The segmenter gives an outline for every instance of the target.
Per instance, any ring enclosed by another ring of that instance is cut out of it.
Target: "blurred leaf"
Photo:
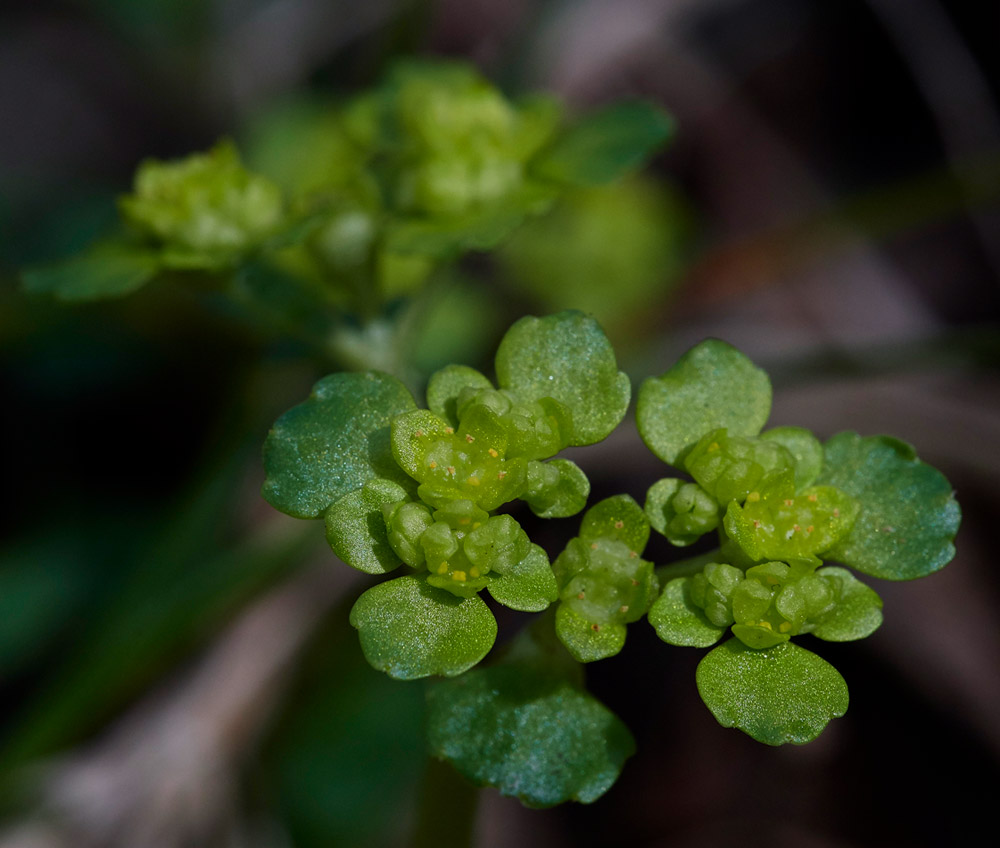
[[[414,363],[425,373],[433,372],[450,363],[480,363],[486,361],[504,330],[508,315],[499,308],[494,294],[483,287],[451,274],[448,279],[449,284],[438,290],[425,290],[423,309],[411,325],[416,337],[412,344]]]
[[[401,219],[390,224],[387,230],[385,241],[385,249],[393,253],[423,255],[440,259],[452,259],[468,251],[486,251],[495,247],[519,226],[526,214],[520,210],[501,209],[454,218]]]
[[[737,638],[732,638],[703,657],[696,671],[696,681],[700,695],[721,725],[740,729],[758,741],[771,745],[806,743],[818,736],[831,719],[842,716],[849,706],[847,685],[834,667],[813,653],[789,642],[764,650],[750,649]]]
[[[925,576],[942,568],[955,556],[953,543],[962,517],[951,486],[941,472],[918,460],[911,445],[886,436],[862,437],[852,432],[843,432],[833,437],[826,445],[826,466],[818,481],[841,488],[861,501],[861,510],[850,532],[829,551],[829,556],[865,574],[883,579],[904,580]]]
[[[662,183],[637,178],[598,187],[569,190],[551,212],[518,229],[496,254],[506,284],[526,294],[546,312],[575,308],[594,315],[617,344],[635,341],[635,325],[629,319],[646,305],[660,302],[678,281],[692,231],[691,216],[678,193]]]
[[[160,269],[159,254],[148,249],[125,243],[107,242],[94,245],[84,253],[56,264],[23,272],[23,289],[30,294],[48,294],[65,303],[122,297],[140,288],[152,279]]]
[[[635,751],[634,739],[621,721],[593,697],[550,671],[529,663],[509,663],[470,672],[454,680],[436,684],[428,692],[427,736],[430,754],[448,761],[474,782],[495,787],[504,795],[514,796],[530,807],[549,807],[571,799],[588,804],[603,795],[616,780],[625,760]]]
[[[334,103],[316,98],[300,98],[280,104],[254,117],[245,135],[244,157],[250,170],[264,174],[291,195],[305,195],[330,191],[357,179],[358,170],[363,167],[364,153],[350,138],[344,130],[343,121]]]
[[[288,694],[270,740],[265,741],[263,779],[271,783],[283,824],[288,829],[297,848],[327,848],[340,845],[356,848],[379,848],[398,843],[405,814],[425,760],[422,727],[424,688],[417,684],[403,685],[372,669],[364,659],[342,607],[330,614],[327,627],[311,640],[311,646],[298,665],[298,683]]]
[[[670,137],[674,125],[672,119],[658,107],[648,102],[634,101],[615,104],[584,118],[562,135],[532,163],[536,173],[549,179],[574,185],[595,185],[612,181],[641,166],[650,154]]]

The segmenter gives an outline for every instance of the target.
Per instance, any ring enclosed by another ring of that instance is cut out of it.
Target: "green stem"
[[[670,580],[679,577],[691,576],[701,571],[707,564],[717,561],[721,550],[715,549],[711,551],[662,566],[656,569],[656,573],[661,585]]]
[[[471,848],[472,844],[478,797],[478,789],[465,779],[449,764],[432,757],[428,759],[423,780],[416,825],[411,846],[415,848]]]

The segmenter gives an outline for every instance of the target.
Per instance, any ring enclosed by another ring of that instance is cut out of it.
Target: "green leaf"
[[[961,514],[950,484],[940,472],[919,460],[910,445],[886,436],[862,437],[853,432],[844,432],[833,437],[826,445],[826,466],[818,482],[839,487],[860,500],[861,510],[850,532],[829,551],[830,557],[873,577],[892,580],[907,580],[927,575],[944,567],[954,556],[953,540],[959,528]]]
[[[544,318],[528,316],[521,319],[508,330],[500,344],[496,357],[496,369],[499,385],[527,401],[550,397],[564,405],[572,415],[571,445],[592,444],[606,437],[621,421],[627,409],[631,393],[628,376],[618,370],[613,349],[595,319],[575,311],[564,311]]]
[[[421,255],[443,260],[452,259],[468,251],[487,251],[493,249],[511,234],[522,222],[530,210],[519,204],[511,204],[474,214],[444,217],[412,218],[398,219],[390,223],[386,231],[384,247],[388,252],[409,255]]]
[[[136,291],[152,279],[161,268],[157,252],[125,243],[107,243],[93,246],[85,253],[60,263],[24,272],[22,282],[24,290],[31,294],[48,294],[63,302],[80,302],[121,297]]]
[[[497,634],[496,621],[484,602],[476,596],[462,599],[444,590],[429,586],[423,577],[406,576],[390,580],[373,587],[362,594],[351,610],[350,622],[359,632],[362,650],[371,665],[396,679],[409,680],[437,674],[448,676],[459,675],[479,662],[491,649]]]
[[[633,551],[640,554],[647,544],[650,532],[649,520],[641,508],[630,495],[617,495],[602,500],[586,512],[581,523],[580,538],[585,540],[612,539],[623,542]]]
[[[492,571],[487,577],[487,589],[495,600],[512,609],[527,612],[539,612],[545,609],[558,598],[558,588],[546,553],[540,546],[532,544],[528,554],[521,562],[500,574]]]
[[[517,797],[528,807],[549,807],[572,799],[587,804],[597,799],[614,784],[625,760],[635,752],[634,740],[625,725],[600,702],[568,682],[530,663],[511,663],[473,671],[457,679],[436,684],[428,692],[427,736],[430,755],[446,760],[472,781],[497,788],[504,795]]]
[[[703,610],[694,604],[690,596],[690,578],[680,577],[668,582],[662,594],[652,605],[648,614],[648,620],[655,629],[660,639],[669,644],[681,646],[700,647],[708,647],[716,643],[726,631],[726,627],[717,627],[708,620]]]
[[[590,483],[583,471],[573,461],[562,459],[555,459],[545,463],[533,462],[528,463],[528,488],[521,498],[526,501],[534,514],[543,518],[558,518],[567,517],[577,514],[585,505],[590,492]]]
[[[280,417],[269,433],[264,444],[263,459],[267,476],[262,491],[264,498],[277,509],[298,518],[315,518],[321,515],[333,502],[364,485],[367,480],[378,476],[405,485],[409,480],[393,459],[390,448],[389,425],[394,416],[415,409],[413,399],[403,384],[389,375],[373,371],[366,373],[340,373],[327,376],[315,384],[309,398]]]
[[[430,377],[427,388],[427,405],[432,412],[446,420],[453,426],[458,426],[457,399],[463,388],[484,389],[493,389],[492,382],[474,368],[462,365],[449,365],[436,372]]]
[[[882,624],[882,601],[875,591],[854,577],[852,573],[846,569],[835,567],[826,567],[818,571],[816,575],[836,581],[839,587],[839,595],[835,608],[820,624],[810,631],[814,636],[829,641],[841,642],[864,638],[872,634]]]
[[[400,558],[389,544],[386,523],[382,509],[383,505],[395,503],[407,499],[408,493],[403,487],[389,480],[375,478],[367,482],[362,489],[349,493],[332,504],[325,514],[327,540],[336,555],[351,567],[370,574],[384,574],[396,569],[401,564]]]
[[[534,163],[534,171],[545,178],[573,185],[591,186],[610,182],[641,166],[653,151],[662,145],[673,132],[674,122],[666,113],[650,102],[634,101],[615,104],[585,118],[557,139]]]
[[[847,685],[837,670],[815,654],[792,643],[785,643],[766,650],[752,650],[734,637],[703,657],[696,671],[696,681],[700,696],[722,726],[738,728],[757,740],[769,745],[802,744],[810,741],[820,734],[831,718],[843,716],[849,706]]]
[[[648,377],[640,387],[636,414],[639,431],[648,448],[666,463],[676,466],[687,448],[693,445],[707,432],[724,427],[730,436],[753,436],[760,432],[770,413],[772,393],[769,377],[737,349],[722,341],[711,339],[694,346],[669,370],[659,377]]]
[[[592,662],[619,654],[624,645],[627,631],[625,624],[591,622],[576,613],[565,603],[560,603],[557,609],[555,626],[558,637],[566,648],[578,662]]]
[[[824,453],[822,444],[809,430],[797,427],[785,426],[771,429],[761,434],[762,439],[775,442],[786,448],[794,459],[794,481],[796,490],[800,490],[811,484],[819,475],[823,465]]]

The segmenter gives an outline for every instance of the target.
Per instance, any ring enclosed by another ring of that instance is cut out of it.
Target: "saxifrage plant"
[[[835,642],[863,638],[881,624],[881,600],[848,569],[879,579],[912,580],[948,563],[960,515],[948,482],[897,439],[841,433],[824,444],[806,430],[787,426],[761,432],[770,413],[771,383],[745,356],[721,341],[702,342],[663,375],[645,380],[638,394],[637,427],[653,454],[678,472],[652,485],[641,508],[629,492],[603,499],[584,513],[578,534],[553,561],[504,508],[519,498],[540,518],[567,518],[586,508],[590,487],[583,469],[557,453],[603,440],[624,419],[632,389],[597,321],[577,311],[520,320],[506,334],[496,355],[496,381],[462,364],[439,369],[427,383],[427,409],[419,409],[408,386],[418,384],[405,358],[406,304],[418,304],[435,269],[471,250],[492,249],[525,220],[543,213],[569,188],[611,183],[637,167],[670,133],[667,116],[645,103],[618,104],[571,125],[551,97],[509,101],[471,69],[452,64],[412,63],[399,66],[383,83],[300,133],[301,157],[269,157],[257,149],[260,170],[249,168],[229,142],[176,163],[148,162],[139,168],[133,193],[121,200],[123,230],[79,257],[26,274],[26,288],[70,302],[122,296],[158,278],[218,288],[293,336],[313,341],[325,359],[361,373],[336,373],[317,382],[309,399],[280,418],[265,443],[265,496],[275,508],[298,518],[325,520],[328,543],[344,562],[375,577],[406,568],[362,593],[350,615],[369,663],[397,679],[444,677],[428,689],[428,750],[473,780],[537,806],[596,799],[614,783],[635,743],[624,724],[585,690],[581,664],[615,656],[625,644],[628,625],[646,617],[667,644],[707,648],[732,634],[703,658],[696,675],[697,690],[718,720],[768,744],[808,742],[847,707],[847,686],[831,665],[790,639],[808,635]],[[542,615],[506,644],[492,664],[476,669],[497,638],[497,622],[481,595],[484,590],[500,605]],[[715,532],[717,550],[658,568],[643,556],[651,528],[681,548]]]
[[[552,563],[510,515],[490,513],[518,497],[542,517],[568,517],[585,507],[589,486],[582,469],[567,460],[549,459],[565,446],[591,444],[605,438],[624,417],[631,389],[597,323],[579,312],[567,312],[516,322],[501,342],[496,361],[498,389],[482,374],[464,366],[448,366],[430,377],[427,410],[418,410],[405,387],[383,373],[334,375],[319,382],[308,400],[281,417],[265,442],[265,496],[275,507],[298,517],[324,517],[332,550],[353,567],[377,575],[408,565],[410,571],[366,590],[350,614],[370,664],[396,678],[450,677],[430,689],[427,727],[430,750],[471,778],[535,806],[595,799],[612,784],[635,744],[621,722],[584,690],[580,665],[618,654],[625,642],[627,625],[647,615],[663,642],[705,648],[732,634],[700,662],[696,677],[698,691],[718,720],[770,745],[808,742],[848,707],[847,685],[832,665],[789,640],[806,633],[831,642],[868,637],[882,622],[881,599],[843,565],[868,576],[899,581],[930,574],[951,560],[960,514],[949,483],[898,439],[842,433],[823,444],[805,428],[781,427],[761,433],[772,406],[770,379],[738,350],[716,339],[699,344],[663,375],[645,380],[638,395],[637,424],[654,455],[690,478],[667,477],[650,487],[643,509],[628,493],[607,498],[586,510],[578,535]],[[477,594],[484,588],[501,604],[532,613],[556,606],[516,638],[491,667],[469,671],[488,653],[496,636],[496,621]],[[679,547],[715,531],[718,550],[657,569],[642,557],[651,527]]]

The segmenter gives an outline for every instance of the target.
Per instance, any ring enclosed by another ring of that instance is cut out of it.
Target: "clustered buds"
[[[815,570],[819,560],[793,559],[790,563],[768,562],[749,568],[746,572],[727,564],[711,563],[690,579],[690,597],[695,606],[700,607],[709,621],[717,627],[732,627],[733,634],[749,647],[758,649],[769,648],[802,633],[810,632],[823,623],[835,609],[841,594],[841,584],[835,576],[824,573],[826,569]]]

